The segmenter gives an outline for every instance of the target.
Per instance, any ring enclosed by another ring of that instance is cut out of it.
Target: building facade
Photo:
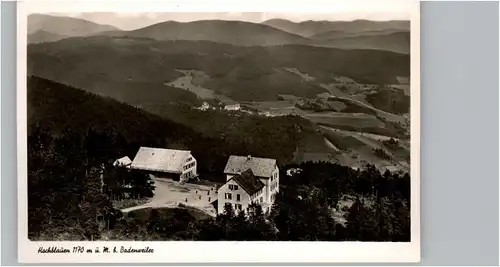
[[[218,190],[218,206],[217,208],[219,215],[225,211],[225,206],[230,205],[236,214],[247,209],[249,204],[253,203],[262,204],[264,212],[269,205],[265,201],[264,195],[265,193],[265,186],[257,177],[256,178],[250,168],[242,173],[233,176],[222,186]]]
[[[246,192],[248,201],[241,205],[246,208],[249,203],[256,202],[262,206],[264,211],[268,211],[276,199],[276,195],[279,191],[279,170],[275,159],[261,158],[249,156],[236,156],[232,155],[228,160],[224,172],[226,176],[226,183],[219,189],[218,200],[218,207],[219,213],[223,212],[224,203],[236,204],[240,205],[240,202],[233,201],[232,196],[235,184],[252,184],[253,186],[246,186]],[[231,199],[228,199],[227,193],[231,193]],[[237,210],[241,206],[234,206],[233,209]],[[236,192],[241,197],[242,192]]]

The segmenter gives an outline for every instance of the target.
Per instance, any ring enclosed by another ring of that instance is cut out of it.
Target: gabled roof
[[[127,156],[120,158],[114,161],[113,166],[127,166],[131,164],[132,163],[131,159]]]
[[[190,155],[190,151],[184,150],[179,150],[156,148],[145,147],[141,147],[137,153],[132,163],[131,168],[135,169],[139,169],[172,173],[182,173],[182,166],[184,165],[186,158]]]
[[[248,169],[251,169],[254,175],[258,177],[266,178],[270,177],[276,166],[276,160],[274,159],[253,157],[249,156],[237,156],[233,155],[229,157],[229,158],[224,171],[225,174],[238,174]]]
[[[238,175],[233,176],[232,178],[228,180],[228,182],[232,180],[233,180],[240,185],[242,189],[246,191],[250,196],[254,194],[264,187],[265,185],[259,179],[255,177],[251,169],[248,169]]]

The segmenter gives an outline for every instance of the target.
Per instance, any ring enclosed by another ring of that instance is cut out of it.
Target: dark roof
[[[259,179],[255,177],[251,169],[248,169],[238,175],[233,176],[229,181],[232,180],[236,181],[242,188],[244,190],[250,195],[253,195],[265,186]]]

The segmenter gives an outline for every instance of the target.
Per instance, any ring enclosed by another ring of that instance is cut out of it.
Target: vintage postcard
[[[210,1],[28,1],[18,3],[18,129],[19,261],[26,263],[152,263],[405,262],[420,262],[420,164],[419,2],[403,0],[338,0],[297,3],[285,1]]]

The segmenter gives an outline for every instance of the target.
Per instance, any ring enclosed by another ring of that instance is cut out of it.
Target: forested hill
[[[28,81],[27,97],[28,109],[28,136],[41,128],[48,130],[54,137],[58,137],[69,131],[82,136],[86,135],[90,129],[101,132],[107,132],[121,137],[133,143],[148,145],[153,145],[183,143],[189,143],[198,136],[193,130],[148,113],[140,109],[122,103],[110,98],[106,98],[55,82],[34,76],[29,76]]]
[[[222,171],[229,155],[233,154],[262,156],[276,158],[280,164],[287,164],[291,161],[299,143],[309,134],[315,133],[303,119],[293,116],[270,118],[247,115],[239,117],[229,115],[222,112],[210,111],[216,114],[201,114],[212,119],[212,124],[222,129],[227,129],[224,135],[196,131],[189,127],[146,112],[141,109],[119,102],[113,99],[95,95],[79,89],[34,76],[29,76],[28,81],[27,101],[28,105],[28,135],[36,137],[42,131],[50,133],[54,138],[64,138],[67,134],[75,135],[84,141],[91,132],[103,133],[99,154],[102,160],[112,160],[126,155],[133,158],[140,146],[147,146],[167,148],[190,149],[199,162],[200,172],[217,173]],[[185,109],[190,107],[182,106],[178,107]]]

